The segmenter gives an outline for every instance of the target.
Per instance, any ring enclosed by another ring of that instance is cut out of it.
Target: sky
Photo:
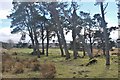
[[[10,39],[12,39],[16,44],[20,39],[21,35],[19,34],[13,34],[9,33],[11,32],[10,26],[11,24],[9,18],[8,20],[6,16],[10,14],[11,13],[12,5],[12,0],[0,0],[0,41],[6,42]],[[115,4],[114,0],[106,0],[105,4],[107,2],[109,3],[107,8],[106,11],[107,12],[105,16],[106,22],[108,22],[108,26],[107,24],[108,27],[112,26],[116,26],[118,25],[117,12],[118,11],[116,3]],[[80,10],[85,12],[89,12],[91,13],[91,17],[92,16],[97,13],[100,13],[100,9],[99,5],[95,6],[94,3],[95,5],[95,0],[81,0],[81,2],[79,2],[80,8]],[[118,31],[114,31],[112,32],[111,33],[111,37],[114,39],[112,40],[116,40],[118,37]],[[67,41],[71,41],[72,39],[71,33],[70,33],[66,36],[65,37]],[[27,43],[30,39],[28,35],[26,41]],[[57,40],[57,38],[54,39]]]

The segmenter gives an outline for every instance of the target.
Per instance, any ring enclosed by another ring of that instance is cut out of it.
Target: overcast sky
[[[20,34],[10,34],[11,31],[10,26],[11,25],[10,20],[8,20],[6,16],[10,14],[11,13],[12,5],[12,0],[0,0],[0,41],[1,41],[7,42],[9,38],[10,40],[11,38],[14,42],[18,42],[21,36]],[[115,0],[106,0],[109,1],[109,4],[106,10],[107,14],[106,12],[105,18],[106,16],[106,20],[108,23],[109,28],[111,26],[116,26],[118,25],[117,14],[117,6],[115,2],[112,2]],[[79,4],[82,6],[80,7],[81,11],[89,12],[91,13],[91,17],[92,16],[97,13],[100,13],[100,9],[99,6],[94,6],[95,2],[94,1],[96,0],[82,0]],[[114,32],[113,33],[112,31],[111,36],[114,40],[118,38],[118,32],[116,31]],[[71,33],[69,33],[66,37],[67,41],[68,41],[72,40]],[[30,38],[27,36],[26,42],[28,42]],[[88,1],[90,2],[87,2]]]

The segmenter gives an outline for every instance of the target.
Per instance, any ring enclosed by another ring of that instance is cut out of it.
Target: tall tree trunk
[[[75,21],[77,20],[76,15],[77,17],[76,11],[75,7],[72,15],[72,22],[70,23],[73,23],[72,33],[73,43],[73,53],[74,59],[77,59],[78,52],[76,48],[76,26],[77,26]]]
[[[91,35],[90,34],[92,33],[89,33],[90,45],[91,53],[93,53],[93,51],[92,40]]]
[[[49,31],[50,30],[46,29],[46,33],[47,39],[46,51],[46,56],[48,56],[48,52],[49,46]]]
[[[40,53],[41,53],[39,49],[39,41],[38,43],[36,32],[34,32],[34,36],[35,42],[36,46],[35,44],[37,55],[38,53],[38,58],[40,58]]]
[[[81,57],[85,57],[86,53],[85,55],[85,49],[83,45],[83,56]]]
[[[49,11],[50,10],[52,15],[53,15],[55,23],[56,22],[58,30],[59,30],[61,36],[62,42],[64,46],[64,50],[66,55],[66,59],[69,59],[70,58],[70,54],[68,50],[65,38],[63,31],[63,28],[60,22],[59,15],[58,16],[59,12],[60,11],[56,10],[57,4],[55,3],[53,4],[51,4],[53,5],[49,7]]]
[[[92,42],[91,31],[90,29],[91,27],[89,23],[89,33],[88,37],[89,35],[90,45],[91,52],[93,55],[93,49]]]
[[[103,54],[105,57],[105,45],[103,39],[101,37],[102,47]]]
[[[37,37],[36,31],[36,27],[34,25],[33,28],[34,36],[35,44],[36,52],[38,56],[39,59],[40,57],[40,53],[41,53],[39,49],[39,43]]]
[[[103,50],[103,54],[105,57],[105,47],[103,47],[102,52]]]
[[[59,44],[59,46],[61,53],[61,57],[65,56],[64,55],[64,52],[62,46],[61,39],[59,34],[57,30],[56,32]]]
[[[34,41],[33,34],[30,34],[31,42],[32,42],[32,46],[33,50],[32,55],[36,55],[36,50]]]
[[[41,32],[42,38],[42,55],[44,55],[44,30],[42,25],[42,34]]]
[[[31,29],[30,27],[32,35],[34,36],[34,40],[35,44],[34,46],[34,50],[36,50],[35,53],[36,54],[38,55],[38,58],[40,58],[40,53],[41,53],[39,49],[39,43],[37,39],[36,28],[36,26],[34,22],[30,22],[32,23]],[[31,14],[34,18],[35,14],[34,16],[34,11],[32,7],[30,7]],[[32,6],[32,4],[29,5]],[[33,20],[35,19],[33,18],[32,18]],[[32,32],[33,32],[33,33],[32,34]]]
[[[72,31],[73,44],[73,53],[74,59],[77,59],[78,51],[77,53],[76,44],[76,33],[74,28]]]
[[[36,51],[34,38],[33,35],[33,31],[31,27],[28,27],[29,35],[31,39],[33,51],[31,54],[34,55],[36,55]]]
[[[85,52],[85,48],[83,44],[82,43],[83,51],[83,56],[82,57],[86,56]],[[85,33],[86,28],[84,26],[84,36],[83,37],[85,38],[83,38],[86,44],[85,37],[86,36]]]
[[[106,57],[106,65],[110,65],[110,60],[109,47],[109,40],[107,32],[107,30],[106,26],[107,28],[104,15],[103,2],[100,2],[100,5],[102,17],[102,24],[104,32],[105,44]]]
[[[70,54],[68,50],[67,44],[65,38],[63,31],[63,28],[58,27],[60,28],[60,31],[62,42],[64,46],[64,50],[66,55],[66,59],[69,59],[70,58]]]
[[[85,41],[83,37],[84,36],[81,36],[78,32],[77,34],[84,47],[90,59],[94,58],[93,57],[93,54],[92,54],[90,49],[88,45],[87,46],[87,42],[86,44]]]

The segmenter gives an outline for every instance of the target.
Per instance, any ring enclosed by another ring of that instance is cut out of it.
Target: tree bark
[[[36,32],[34,30],[34,36],[35,42],[36,46],[35,44],[37,55],[38,53],[38,58],[40,58],[40,53],[41,53],[39,49],[39,41],[38,43]]]
[[[104,32],[105,44],[106,57],[106,65],[110,65],[110,60],[109,47],[109,42],[108,37],[107,30],[106,26],[107,28],[106,24],[105,19],[103,6],[103,2],[100,2],[100,5],[102,17],[102,25]]]
[[[46,51],[46,56],[48,56],[48,52],[49,46],[49,31],[46,27],[46,32],[47,40]]]
[[[64,53],[62,45],[60,36],[57,30],[56,32],[59,44],[59,46],[61,53],[61,57],[64,57]]]
[[[31,43],[32,41],[32,46],[33,50],[32,55],[36,55],[36,50],[34,41],[33,34],[30,33]]]
[[[105,57],[105,45],[103,39],[101,37],[102,47],[103,54]]]
[[[42,34],[41,32],[42,38],[42,53],[40,54],[44,55],[44,34],[43,25],[42,28]]]
[[[70,54],[68,50],[67,45],[63,31],[63,28],[60,28],[60,31],[62,42],[64,46],[64,50],[66,55],[66,59],[69,59],[70,58]]]
[[[70,58],[70,54],[68,50],[65,38],[63,31],[63,28],[60,22],[59,15],[59,13],[57,9],[56,11],[57,4],[55,3],[53,4],[49,7],[49,9],[54,18],[55,23],[56,22],[58,30],[59,30],[61,36],[62,42],[64,46],[64,50],[66,55],[66,59],[69,59]]]
[[[85,48],[83,44],[82,43],[83,51],[83,56],[81,57],[85,57],[86,56],[85,52]],[[83,38],[86,44],[85,37],[86,36],[85,33],[86,28],[84,26],[84,36],[83,37],[85,38]]]
[[[77,59],[78,52],[76,48],[76,27],[77,25],[75,21],[77,20],[76,8],[75,10],[75,7],[72,15],[72,19],[71,23],[73,24],[72,32],[73,44],[73,53],[74,59]]]
[[[77,34],[84,47],[90,59],[94,58],[93,57],[93,54],[92,54],[90,49],[88,45],[87,46],[87,42],[86,44],[85,41],[83,37],[84,36],[81,36],[78,32]]]
[[[36,53],[38,56],[39,59],[40,57],[40,53],[41,53],[39,49],[39,43],[37,37],[36,30],[36,26],[33,25],[33,29],[34,37],[35,45]]]
[[[93,50],[92,41],[90,29],[89,27],[89,33],[90,45],[91,52],[93,55]]]
[[[33,31],[31,27],[27,27],[28,29],[29,35],[31,39],[33,51],[31,54],[34,55],[36,55],[36,51],[34,38],[33,35]]]
[[[34,46],[35,54],[37,54],[39,59],[40,57],[40,53],[41,53],[39,49],[39,43],[37,39],[36,28],[34,17],[35,17],[34,11],[33,7],[30,7],[31,14],[32,16],[32,20],[31,21],[32,25],[30,29],[31,29],[31,32],[34,39],[35,45]],[[29,5],[32,6],[32,4]],[[33,33],[32,34],[32,32],[33,32]]]
[[[72,31],[73,44],[73,53],[74,59],[77,59],[78,51],[77,53],[76,44],[76,33],[74,28]]]
[[[86,53],[85,55],[85,50],[83,45],[83,56],[81,57],[85,57]]]

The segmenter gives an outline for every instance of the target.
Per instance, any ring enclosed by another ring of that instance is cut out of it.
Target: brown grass
[[[98,53],[100,55],[104,54],[103,53],[103,52],[100,48],[99,50],[97,49],[93,49],[93,53],[94,55]],[[112,51],[110,51],[111,56],[112,54],[115,55],[113,54],[118,55],[119,54],[119,50],[120,49],[116,48]]]
[[[26,68],[30,68],[31,63],[30,62],[26,60],[26,61],[23,62],[24,67]]]
[[[30,59],[27,61],[32,62],[40,62],[36,59],[38,58],[32,58],[34,59]]]
[[[11,55],[5,52],[3,52],[2,55],[2,62],[6,62],[4,61],[9,60],[13,58],[10,56]]]
[[[41,65],[41,73],[43,78],[54,78],[55,76],[56,71],[55,66],[53,63],[45,63]]]
[[[12,69],[14,66],[14,62],[10,60],[6,60],[2,65],[2,72],[8,72],[12,71]]]
[[[7,72],[11,71],[14,66],[15,61],[14,60],[10,55],[4,52],[2,54],[2,72]]]
[[[101,49],[97,50],[99,49],[93,49],[93,54],[96,55],[97,54],[102,55],[103,53]]]
[[[113,55],[120,55],[119,50],[120,49],[116,48],[112,51],[110,51],[110,54]]]
[[[13,52],[12,55],[17,55],[17,52]]]
[[[12,57],[11,55],[7,53],[3,53],[2,56],[3,62],[2,71],[5,72],[9,72],[7,73],[12,72],[12,74],[18,74],[26,72],[25,71],[25,70],[40,71],[40,73],[42,76],[42,78],[54,78],[55,76],[56,71],[55,66],[53,63],[48,63],[40,64],[40,63],[37,59],[37,58],[28,59],[24,59],[16,57]]]
[[[34,71],[40,71],[40,66],[39,62],[33,62],[29,64],[31,64],[30,67],[31,65],[31,70]]]
[[[17,72],[17,74],[25,72],[24,71],[23,67],[24,69],[24,67],[22,63],[18,62],[16,62],[14,68],[13,72],[11,73],[16,74]]]

